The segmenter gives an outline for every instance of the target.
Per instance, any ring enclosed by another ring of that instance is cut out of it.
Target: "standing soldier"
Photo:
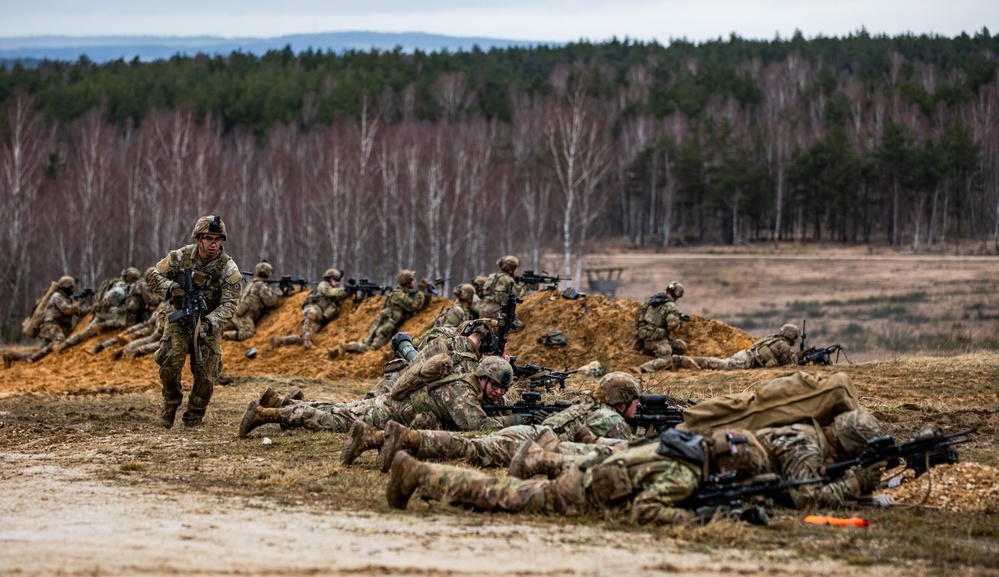
[[[191,354],[191,365],[194,381],[183,420],[185,426],[196,426],[201,424],[212,395],[214,386],[222,371],[221,329],[228,323],[237,308],[242,281],[238,266],[224,251],[222,243],[227,237],[226,227],[219,216],[208,215],[198,219],[191,236],[197,242],[171,252],[157,264],[148,281],[153,290],[168,297],[178,311],[185,307],[186,291],[180,283],[187,269],[192,269],[194,289],[203,291],[206,315],[200,321],[200,335],[191,335],[187,322],[195,319],[168,323],[164,330],[159,349],[153,357],[160,367],[159,374],[163,389],[164,406],[159,423],[166,428],[172,427],[178,409],[183,399],[181,387],[181,374],[186,357]],[[198,365],[193,347],[195,338],[204,363]]]
[[[326,269],[321,282],[309,293],[304,302],[302,310],[303,320],[303,332],[299,334],[269,338],[269,345],[271,349],[285,345],[302,344],[307,351],[313,349],[312,335],[338,316],[341,302],[349,296],[346,290],[339,286],[343,272],[335,268]]]
[[[514,275],[519,265],[519,259],[512,255],[508,255],[496,261],[500,271],[490,274],[483,287],[483,295],[480,302],[479,317],[498,319],[502,307],[505,303],[508,295],[512,291],[515,296],[522,297],[531,287],[523,283],[517,282]],[[515,328],[520,329],[519,323]]]
[[[637,335],[636,350],[656,358],[643,364],[638,368],[643,372],[653,372],[658,370],[671,368],[674,364],[673,355],[683,355],[687,349],[684,341],[671,337],[671,333],[677,330],[681,325],[680,314],[676,303],[684,294],[684,288],[679,282],[673,281],[667,287],[665,293],[657,293],[651,297],[640,307],[637,322]]]
[[[28,338],[38,338],[42,340],[42,346],[34,352],[6,352],[1,355],[4,368],[9,368],[12,362],[23,361],[36,362],[52,351],[55,345],[64,342],[74,323],[74,316],[81,314],[80,303],[74,298],[75,280],[72,276],[62,276],[50,286],[45,295],[38,301],[32,315],[22,326]],[[33,325],[34,320],[38,325]]]
[[[265,311],[276,306],[280,299],[281,294],[279,290],[270,286],[266,281],[273,273],[273,268],[268,262],[261,262],[256,265],[254,272],[254,277],[244,288],[235,313],[226,329],[222,335],[223,339],[240,341],[253,337],[256,331],[255,323]]]
[[[770,368],[795,364],[797,359],[792,348],[801,334],[796,325],[788,323],[782,326],[778,333],[765,337],[756,342],[748,349],[744,349],[725,359],[710,357],[691,357],[692,361],[701,369],[726,370],[760,368]]]
[[[435,320],[434,327],[452,327],[456,328],[465,322],[478,318],[471,309],[476,290],[472,284],[462,284],[454,289],[455,303]]]
[[[400,325],[426,306],[430,300],[425,292],[429,282],[425,277],[421,280],[418,287],[414,288],[416,283],[414,270],[404,269],[397,276],[398,286],[387,296],[381,309],[373,321],[368,334],[362,341],[351,341],[343,344],[343,349],[348,352],[357,353],[379,349],[388,343]]]

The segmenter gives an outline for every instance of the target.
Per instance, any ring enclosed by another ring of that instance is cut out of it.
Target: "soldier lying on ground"
[[[154,312],[162,306],[163,299],[149,288],[146,278],[154,268],[149,266],[144,276],[133,284],[125,301],[125,308],[127,315],[127,322],[132,323],[117,335],[86,349],[87,353],[94,355],[105,349],[143,337],[153,334],[156,330],[157,323]]]
[[[470,506],[478,510],[556,514],[575,514],[587,509],[627,512],[634,524],[671,524],[698,518],[696,513],[678,505],[696,493],[705,478],[716,473],[734,472],[737,479],[748,479],[768,471],[767,453],[751,433],[736,429],[718,431],[706,437],[678,431],[676,442],[642,439],[607,457],[570,465],[556,480],[522,480],[511,477],[497,477],[477,471],[456,467],[423,463],[404,452],[396,453],[391,468],[386,498],[392,507],[405,509],[411,496],[417,491],[424,500],[445,500],[450,504]],[[714,516],[717,510],[713,508],[706,516]]]
[[[453,373],[407,392],[403,398],[395,399],[391,393],[350,403],[306,402],[278,408],[263,408],[258,401],[251,401],[240,423],[238,435],[241,439],[258,426],[269,423],[278,423],[283,428],[304,427],[309,429],[346,433],[356,420],[381,429],[390,421],[425,429],[443,429],[465,431],[499,428],[517,424],[529,424],[529,416],[519,414],[489,417],[482,408],[483,403],[500,401],[513,382],[513,371],[508,361],[491,355],[485,358],[474,372],[463,374]],[[426,361],[426,365],[451,362],[445,353]]]
[[[726,370],[760,368],[770,368],[796,364],[797,358],[792,348],[800,335],[798,327],[793,324],[784,324],[779,332],[761,339],[753,344],[750,348],[739,351],[727,359],[722,359],[711,357],[689,357],[692,362],[702,369]]]
[[[384,432],[359,421],[351,427],[348,440],[340,454],[340,462],[347,466],[365,451],[372,449],[380,449],[377,462],[380,470],[387,472],[396,452],[404,450],[411,451],[420,459],[462,459],[474,466],[489,467],[506,466],[521,445],[545,431],[555,438],[566,442],[565,451],[575,450],[575,454],[590,453],[591,444],[601,438],[618,439],[631,439],[634,433],[625,420],[633,418],[641,392],[641,385],[637,379],[625,373],[609,373],[603,377],[591,398],[551,415],[537,414],[532,418],[540,420],[539,424],[508,427],[490,435],[472,438],[446,431],[414,430],[393,422],[388,423]]]
[[[235,313],[222,334],[222,338],[227,340],[242,341],[250,338],[255,335],[256,329],[255,324],[265,312],[277,306],[282,295],[280,289],[265,281],[273,274],[273,266],[266,262],[256,264],[254,271],[254,276],[243,289]]]
[[[133,312],[129,312],[129,296],[133,291],[134,286],[141,276],[140,272],[135,267],[129,267],[122,272],[120,277],[110,280],[103,291],[98,291],[97,300],[93,309],[94,317],[84,331],[73,335],[53,347],[58,354],[68,348],[75,346],[83,341],[99,334],[112,331],[116,332],[136,324],[139,320],[144,309],[138,308]]]

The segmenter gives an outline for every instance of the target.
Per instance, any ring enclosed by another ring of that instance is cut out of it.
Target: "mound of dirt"
[[[907,469],[902,475],[903,481],[899,486],[881,491],[890,497],[893,503],[920,505],[945,509],[952,511],[977,511],[989,513],[999,513],[999,470],[982,464],[968,462],[936,466],[928,473],[915,479],[913,471]]]
[[[572,300],[564,299],[555,293],[541,292],[526,296],[516,312],[526,328],[510,335],[507,351],[520,361],[571,370],[596,360],[607,370],[627,369],[650,359],[633,350],[638,302],[624,299],[612,300],[602,296],[593,296]],[[313,336],[314,349],[308,352],[302,346],[285,346],[269,351],[268,337],[301,333],[302,326],[301,308],[307,293],[301,292],[287,298],[258,322],[256,336],[243,342],[223,341],[225,372],[232,375],[277,375],[324,379],[373,379],[381,376],[383,364],[393,356],[390,348],[359,354],[342,354],[336,359],[328,360],[328,350],[338,348],[341,343],[364,338],[384,299],[380,297],[369,298],[356,305],[351,300],[345,301],[338,317]],[[149,356],[134,360],[113,360],[109,349],[93,357],[84,351],[109,335],[101,335],[59,354],[51,354],[36,364],[16,363],[10,370],[0,371],[0,394],[40,392],[73,393],[118,392],[159,388],[158,368]],[[693,315],[692,319],[677,332],[688,344],[688,355],[726,357],[751,345],[755,337],[721,322]],[[452,302],[439,297],[399,328],[417,338],[427,333],[437,315]],[[567,337],[567,345],[551,347],[538,343],[539,339],[552,330],[561,330]],[[252,347],[258,348],[256,358],[248,358],[244,353]],[[87,325],[82,322],[77,325],[78,332]]]

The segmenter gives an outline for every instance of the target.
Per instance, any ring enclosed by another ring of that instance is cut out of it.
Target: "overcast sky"
[[[791,36],[798,29],[808,38],[820,35],[841,37],[865,27],[871,34],[931,33],[954,37],[964,31],[972,34],[985,26],[994,34],[999,33],[999,0],[517,0],[249,0],[0,0],[0,37],[43,35],[158,35],[177,36],[270,37],[299,33],[348,31],[415,32],[520,40],[560,42],[576,40],[604,41],[613,37],[668,42],[672,37],[698,41],[726,36],[733,32],[745,38],[768,39]]]

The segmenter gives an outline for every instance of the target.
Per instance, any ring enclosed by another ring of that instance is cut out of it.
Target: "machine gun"
[[[835,362],[838,362],[840,353],[842,353],[845,360],[850,363],[844,347],[839,344],[835,344],[821,348],[810,346],[807,349],[800,353],[801,357],[797,361],[797,365],[830,365],[835,363],[830,357],[831,353],[836,353],[836,358]]]
[[[513,287],[511,284],[506,300],[502,306],[497,320],[498,328],[497,332],[493,340],[492,353],[501,356],[504,352],[510,330],[514,327],[517,322],[516,313],[516,305],[524,300],[513,293]]]
[[[541,271],[540,275],[531,270],[526,270],[523,275],[513,277],[518,282],[529,285],[548,285],[537,290],[558,290],[558,284],[562,279],[558,276],[554,276],[548,275],[546,271]]]
[[[547,391],[557,386],[562,390],[565,390],[565,380],[573,374],[577,373],[579,370],[567,371],[557,371],[549,369],[547,373],[530,379],[529,384],[531,389],[544,387]]]
[[[672,428],[684,422],[683,409],[677,407],[669,406],[670,395],[641,395],[639,399],[639,404],[634,416],[628,423],[638,429],[643,430],[646,437],[654,437],[660,434],[663,430]]]
[[[711,476],[704,480],[699,491],[678,504],[679,507],[700,512],[706,508],[709,515],[713,511],[729,509],[733,514],[745,513],[742,508],[748,499],[758,496],[771,496],[798,487],[829,482],[828,478],[813,478],[795,481],[786,481],[772,473],[758,475],[745,484],[736,481],[737,471],[727,471],[727,472]]]
[[[283,296],[289,296],[294,293],[294,289],[297,285],[300,291],[308,289],[308,281],[304,279],[294,279],[290,276],[286,275],[277,280],[271,279],[262,279],[265,283],[272,284],[278,284]],[[240,271],[242,275],[253,277],[253,273],[246,271]]]
[[[427,285],[425,292],[428,294],[436,297],[441,295],[440,289],[437,287],[442,287],[448,281],[454,278],[453,275],[452,277],[442,278],[444,277],[437,278]]]
[[[191,336],[192,346],[191,355],[200,370],[204,372],[204,364],[198,340],[200,335],[202,316],[207,310],[207,305],[203,289],[194,287],[194,274],[191,268],[186,268],[180,279],[180,283],[185,293],[185,299],[184,306],[169,315],[168,320],[173,323],[186,319],[185,327]],[[192,373],[195,366],[192,365]]]
[[[942,429],[927,428],[905,443],[897,444],[891,435],[883,435],[868,440],[867,447],[861,455],[853,459],[825,466],[825,474],[832,480],[838,479],[854,466],[865,467],[883,461],[887,462],[887,468],[895,468],[904,461],[907,469],[912,469],[917,477],[927,472],[929,468],[941,464],[952,464],[958,462],[957,450],[952,446],[969,442],[970,438],[964,438],[977,430],[977,426],[947,435],[943,434]]]
[[[514,376],[518,378],[530,377],[544,371],[552,371],[553,369],[539,365],[533,364],[523,364],[519,365],[515,363],[519,357],[515,356],[510,356],[509,360],[514,372]]]
[[[524,414],[531,415],[535,422],[541,422],[537,418],[539,413],[549,414],[562,411],[571,406],[571,403],[567,401],[557,401],[553,404],[546,404],[541,402],[541,392],[526,391],[521,393],[522,400],[510,405],[483,404],[482,409],[489,415],[493,415],[508,412],[515,414]]]
[[[350,277],[344,287],[348,295],[353,296],[355,304],[360,302],[369,297],[377,295],[384,295],[392,289],[392,287],[379,285],[372,283],[366,278],[362,278],[358,281]]]

